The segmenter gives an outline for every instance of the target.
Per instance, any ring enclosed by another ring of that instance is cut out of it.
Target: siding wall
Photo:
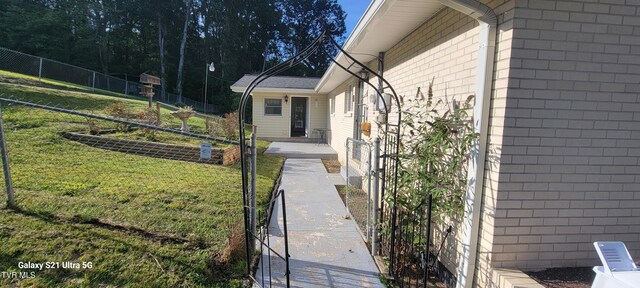
[[[516,267],[524,269],[535,269],[562,266],[589,266],[600,263],[591,242],[605,240],[624,241],[635,259],[640,259],[640,100],[640,2],[620,0],[567,1],[517,0],[515,9],[511,58],[501,154],[498,188],[493,247],[493,266],[498,267]]]
[[[282,102],[282,116],[270,116],[264,115],[264,98],[284,99],[285,94],[273,93],[254,93],[252,102],[253,124],[257,125],[258,137],[269,138],[290,138],[290,118],[291,99],[288,103]],[[309,104],[308,109],[310,124],[309,133],[312,133],[314,128],[327,128],[327,117],[328,113],[326,96],[322,95],[308,94],[287,94],[290,98],[298,96],[308,97]],[[308,137],[318,137],[313,134]],[[316,98],[318,103],[316,108]]]

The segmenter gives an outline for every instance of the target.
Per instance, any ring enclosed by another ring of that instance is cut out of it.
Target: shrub
[[[104,109],[105,113],[110,116],[116,118],[127,119],[131,118],[132,114],[130,110],[123,101],[118,101],[118,102],[111,104]]]
[[[125,103],[121,101],[112,104],[108,106],[104,109],[105,113],[111,117],[126,120],[130,120],[134,116],[131,110],[127,107]],[[126,132],[130,130],[129,125],[121,123],[116,124],[116,130],[120,132]]]
[[[464,193],[467,185],[466,168],[470,147],[477,135],[473,133],[472,121],[467,112],[471,107],[473,96],[469,96],[461,106],[454,100],[452,104],[445,104],[442,100],[432,103],[433,97],[432,86],[430,82],[427,100],[419,89],[415,100],[404,100],[408,107],[403,113],[402,129],[405,131],[401,141],[400,161],[398,185],[398,204],[412,211],[423,207],[429,193],[433,196],[434,212],[453,216],[462,214]]]
[[[237,217],[229,216],[227,244],[223,250],[219,251],[208,257],[206,262],[209,269],[214,273],[219,275],[223,275],[228,278],[235,278],[242,274],[246,258],[244,254],[245,250],[245,240],[243,228],[241,224],[239,224]],[[236,269],[239,265],[242,269]]]
[[[225,137],[229,139],[237,139],[239,135],[238,134],[238,128],[239,130],[238,124],[239,116],[238,112],[234,112],[232,113],[226,113],[224,114],[224,118],[221,122],[222,126],[222,129]]]
[[[95,119],[90,118],[86,117],[88,132],[91,135],[96,135],[100,134],[101,127]]]
[[[205,120],[205,125],[206,133],[212,136],[217,137],[223,136],[222,126],[221,122],[222,118],[218,118],[206,117]]]
[[[137,112],[138,120],[139,118],[140,123],[150,125],[158,125],[160,121],[158,117],[157,111],[152,108],[148,108],[148,109]],[[143,128],[142,131],[145,138],[151,141],[155,141],[156,139],[155,134],[156,130],[147,128]]]

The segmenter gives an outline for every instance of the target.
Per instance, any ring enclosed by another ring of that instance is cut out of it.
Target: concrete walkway
[[[379,272],[357,229],[355,220],[342,218],[347,212],[334,186],[336,176],[327,173],[320,159],[288,159],[285,163],[280,188],[285,190],[289,243],[291,287],[383,287],[378,277]],[[264,287],[285,287],[284,261],[271,254],[271,267],[269,267],[269,257],[265,250],[256,274],[257,281],[265,281]],[[281,202],[274,207],[274,214],[270,223],[269,240],[274,250],[284,255],[284,241]],[[268,275],[271,269],[272,281],[270,286]]]
[[[264,154],[269,154],[287,157],[288,158],[322,159],[337,159],[337,152],[332,147],[327,144],[301,143],[291,142],[272,142]]]

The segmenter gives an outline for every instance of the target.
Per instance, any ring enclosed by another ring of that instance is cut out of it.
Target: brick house
[[[505,287],[509,269],[532,270],[554,267],[591,266],[600,262],[591,242],[606,240],[623,240],[636,260],[640,257],[640,0],[578,0],[572,1],[510,0],[374,0],[342,47],[375,70],[379,68],[400,95],[413,96],[419,88],[424,90],[433,79],[434,95],[449,101],[475,95],[474,122],[481,136],[469,170],[470,183],[464,219],[456,225],[455,236],[447,244],[448,250],[440,259],[456,279],[458,287]],[[354,124],[363,119],[376,119],[378,114],[371,91],[333,64],[311,90],[278,92],[276,99],[301,93],[321,103],[306,106],[318,115],[312,126],[330,130],[328,142],[338,152],[341,162],[345,159],[344,143],[347,136],[368,140],[378,135],[374,124],[371,137],[364,136]],[[264,91],[255,90],[254,94],[254,122],[260,131],[263,121],[255,115],[263,107]],[[292,137],[283,133],[259,137]],[[337,55],[338,62],[347,63],[344,55]],[[234,85],[234,91],[243,91],[243,85]],[[370,107],[363,111],[354,111],[357,107]]]

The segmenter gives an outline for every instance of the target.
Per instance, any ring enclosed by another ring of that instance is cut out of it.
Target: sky
[[[349,35],[356,25],[366,9],[371,1],[369,0],[336,0],[340,4],[347,15],[345,23],[347,30],[345,35],[346,37]]]

